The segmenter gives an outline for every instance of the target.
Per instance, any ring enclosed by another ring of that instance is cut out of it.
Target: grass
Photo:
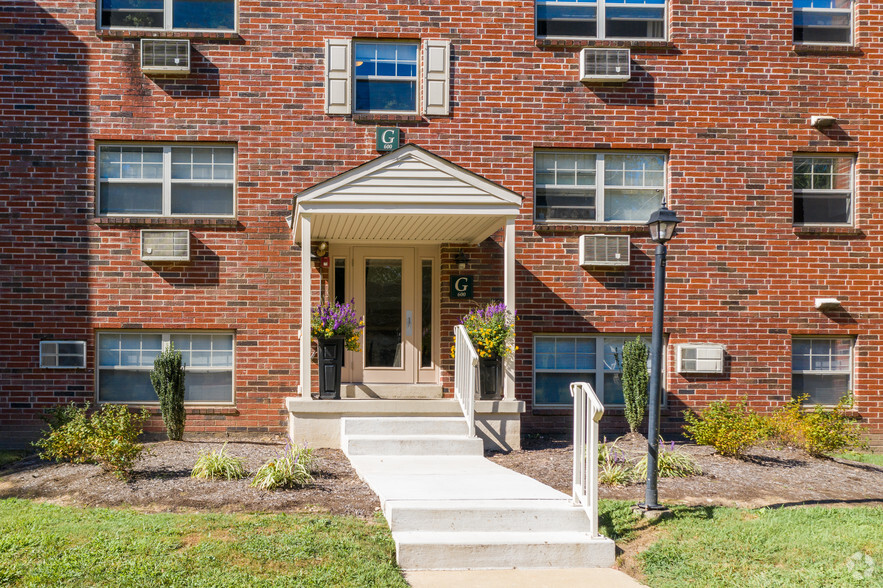
[[[395,563],[394,546],[386,524],[366,522],[355,518],[320,515],[267,514],[232,515],[226,514],[143,514],[132,511],[62,507],[15,499],[0,500],[0,586],[185,586],[189,587],[258,586],[348,586],[407,587]]]
[[[19,450],[0,450],[0,467],[19,460],[29,455],[29,451]]]
[[[883,467],[883,453],[863,453],[850,451],[842,453],[835,454],[834,457],[860,462]]]
[[[658,539],[636,558],[647,584],[655,588],[690,586],[707,587],[827,586],[883,585],[883,509],[870,507],[848,508],[810,507],[806,508],[746,509],[719,507],[672,507],[674,517],[651,524],[631,514],[631,503],[620,501],[600,501],[600,519],[603,533],[615,539],[628,550],[628,544],[646,532],[657,533]]]

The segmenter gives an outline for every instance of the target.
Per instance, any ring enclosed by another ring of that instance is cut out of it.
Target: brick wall
[[[858,411],[876,433],[883,430],[880,283],[880,81],[882,6],[868,0],[857,1],[857,49],[823,52],[797,48],[791,42],[790,0],[671,0],[669,41],[632,44],[634,78],[626,84],[584,84],[577,81],[579,44],[555,44],[534,39],[532,1],[304,2],[240,0],[240,32],[192,36],[194,74],[179,78],[148,78],[138,71],[137,33],[95,31],[95,2],[9,0],[0,7],[0,120],[0,193],[5,201],[0,232],[0,429],[12,436],[34,430],[40,410],[59,403],[94,399],[95,330],[116,328],[215,329],[236,330],[236,406],[192,413],[188,431],[266,433],[284,431],[284,400],[298,384],[299,254],[285,220],[297,192],[377,156],[372,133],[381,121],[323,114],[323,40],[330,37],[445,38],[452,40],[451,116],[398,120],[404,142],[411,142],[525,196],[522,215],[517,222],[518,346],[517,395],[529,405],[523,423],[526,430],[566,430],[570,417],[560,411],[534,411],[531,405],[532,333],[637,333],[650,331],[653,249],[643,226],[586,227],[534,225],[532,214],[532,157],[537,148],[654,149],[669,154],[669,202],[685,222],[669,249],[666,328],[670,343],[707,342],[727,345],[727,373],[721,377],[681,377],[668,364],[669,432],[683,408],[746,396],[756,408],[769,409],[790,395],[790,342],[793,334],[856,336],[854,389]],[[138,230],[148,225],[141,219],[111,221],[95,218],[95,144],[110,141],[233,141],[239,149],[237,222],[191,223],[195,260],[187,265],[145,264],[138,259]],[[855,229],[796,230],[791,221],[791,158],[794,151],[857,153]],[[634,263],[622,271],[587,271],[577,266],[577,237],[586,231],[632,235]],[[499,236],[469,249],[478,298],[501,298],[502,254]],[[37,368],[37,343],[43,337],[87,340],[88,369],[50,371]],[[811,114],[834,114],[840,123],[825,133],[809,127]],[[823,314],[812,307],[816,296],[843,300],[843,312]],[[442,306],[442,334],[449,333],[461,309],[449,302]],[[460,246],[451,244],[442,249],[442,289]],[[443,343],[443,368],[451,369]]]

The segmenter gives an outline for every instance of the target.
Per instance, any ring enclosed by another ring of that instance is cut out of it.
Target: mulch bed
[[[146,443],[149,452],[137,462],[132,480],[124,481],[102,471],[99,466],[45,462],[33,456],[0,469],[0,498],[17,497],[71,505],[132,508],[152,512],[220,511],[225,512],[320,512],[371,518],[379,508],[379,500],[366,484],[359,479],[346,457],[338,450],[316,449],[317,465],[314,483],[298,490],[262,491],[249,487],[250,479],[231,481],[210,481],[190,478],[190,472],[200,453],[221,448],[222,442],[210,439]],[[716,456],[711,448],[684,444],[678,447],[693,457],[703,469],[703,476],[659,479],[659,501],[692,505],[725,505],[747,507],[811,504],[854,505],[862,504],[883,505],[883,467],[836,459],[816,459],[794,449],[755,448],[744,461]],[[546,436],[526,437],[523,450],[489,455],[494,462],[535,478],[567,494],[571,493],[572,451],[568,440]],[[255,441],[230,441],[227,445],[228,453],[244,459],[250,472],[282,452],[283,442]],[[600,487],[601,498],[643,501],[644,484],[621,487]],[[635,458],[646,452],[646,441],[638,435],[621,439],[616,446]]]
[[[345,456],[339,450],[315,449],[317,464],[313,483],[302,489],[263,491],[250,487],[250,478],[230,481],[193,479],[190,473],[200,453],[220,449],[224,443],[213,441],[184,441],[180,442],[165,441],[145,444],[149,452],[138,460],[131,480],[125,481],[105,472],[98,466],[47,462],[33,456],[0,469],[0,498],[19,497],[46,501],[58,504],[109,507],[129,507],[152,512],[220,511],[225,512],[321,512],[370,518],[380,506],[377,496],[358,477]],[[243,459],[249,472],[254,472],[264,463],[281,454],[285,444],[268,442],[228,442],[226,452]]]
[[[716,505],[745,507],[784,506],[803,504],[859,505],[883,505],[883,467],[846,460],[813,458],[800,449],[755,447],[748,451],[745,460],[718,456],[711,447],[677,443],[677,449],[690,455],[703,470],[703,475],[686,478],[660,478],[658,482],[659,502],[697,506]],[[537,479],[567,494],[571,494],[573,452],[569,440],[547,436],[535,436],[524,439],[522,451],[495,454],[490,457],[496,463]],[[601,486],[599,492],[600,498],[644,501],[645,483],[619,487]],[[618,439],[617,445],[631,460],[646,455],[647,446],[644,436],[635,434]]]

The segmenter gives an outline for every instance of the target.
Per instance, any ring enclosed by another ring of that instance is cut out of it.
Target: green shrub
[[[219,451],[201,452],[191,473],[191,477],[207,479],[223,479],[230,480],[244,478],[247,474],[243,460],[237,457],[229,455],[226,451],[226,442]]]
[[[649,351],[647,345],[638,337],[633,341],[628,341],[623,345],[622,376],[622,382],[625,405],[625,416],[631,432],[635,432],[640,426],[644,419],[648,404],[648,383],[649,377],[647,366]]]
[[[50,429],[47,434],[35,443],[41,458],[78,463],[98,463],[105,469],[121,477],[129,476],[134,463],[144,449],[137,439],[149,414],[144,408],[140,413],[132,413],[125,405],[103,405],[99,411],[89,414],[89,403],[83,407],[69,406],[62,410],[56,410],[50,420]]]
[[[688,437],[700,445],[708,445],[714,447],[719,454],[727,456],[740,457],[747,448],[755,444],[766,436],[767,426],[761,416],[747,408],[747,399],[733,406],[725,401],[717,401],[708,406],[699,416],[689,411],[683,412],[686,423],[684,429]]]
[[[657,467],[657,475],[659,478],[674,477],[687,477],[699,475],[703,473],[701,467],[688,455],[676,449],[673,441],[668,449],[665,449],[665,444],[660,442],[658,454]],[[645,454],[637,463],[634,467],[635,476],[640,480],[647,480],[647,457]]]
[[[186,416],[184,405],[185,383],[185,375],[182,354],[174,349],[174,344],[170,344],[170,346],[159,354],[154,361],[154,368],[150,373],[150,379],[159,399],[162,418],[166,427],[168,439],[178,441],[183,438]]]
[[[817,405],[811,410],[804,408],[803,404],[809,396],[805,395],[790,401],[771,416],[769,423],[770,434],[779,441],[787,445],[803,448],[809,454],[815,456],[825,455],[846,449],[863,448],[867,446],[863,438],[863,432],[860,424],[846,415],[845,411],[851,407],[850,399],[842,399],[833,409]]]
[[[262,490],[267,490],[302,487],[313,480],[311,473],[314,464],[313,449],[305,446],[299,446],[288,444],[282,456],[261,466],[256,473],[251,485]]]

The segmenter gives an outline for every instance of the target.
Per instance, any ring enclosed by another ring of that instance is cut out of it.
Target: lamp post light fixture
[[[657,243],[655,254],[654,287],[652,327],[650,358],[650,369],[648,409],[648,436],[647,475],[645,495],[645,501],[637,506],[646,511],[664,509],[658,503],[658,491],[657,484],[659,437],[660,402],[663,340],[663,326],[666,258],[667,252],[666,243],[674,236],[677,225],[681,221],[673,211],[669,210],[663,200],[661,208],[651,214],[648,224],[651,240]]]

